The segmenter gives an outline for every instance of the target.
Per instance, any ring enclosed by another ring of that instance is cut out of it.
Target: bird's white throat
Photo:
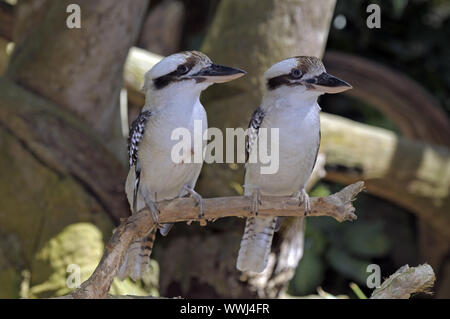
[[[273,108],[289,108],[293,107],[298,108],[303,108],[316,107],[318,98],[322,94],[317,91],[307,90],[303,87],[288,87],[284,86],[272,91],[266,91],[263,97],[261,106],[264,110],[269,111]]]
[[[173,84],[166,88],[159,90],[151,88],[146,91],[146,95],[144,109],[147,109],[156,111],[160,111],[169,107],[170,108],[174,107],[185,112],[192,112],[193,107],[198,103],[201,92],[211,84],[206,83],[203,85],[196,84],[194,80],[188,80],[186,81],[180,82]]]

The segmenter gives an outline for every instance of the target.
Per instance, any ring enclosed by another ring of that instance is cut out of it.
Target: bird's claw
[[[198,219],[202,220],[204,218],[205,212],[203,197],[190,187],[189,186],[185,186],[186,191],[197,201],[195,206],[198,207],[199,207],[200,211],[198,217]],[[204,225],[205,223],[204,221],[200,221],[201,225]]]
[[[145,204],[151,212],[154,223],[154,224],[158,229],[162,226],[161,225],[159,222],[159,217],[160,211],[157,205],[154,201],[149,198],[148,194],[144,192],[141,189],[141,194],[144,200]],[[155,194],[155,201],[156,199],[156,192]]]
[[[305,212],[305,216],[310,213],[311,209],[310,204],[310,200],[309,196],[305,190],[306,189],[302,189],[300,197],[301,197],[301,203],[299,204],[304,204]]]
[[[158,229],[162,226],[161,225],[159,222],[159,217],[160,211],[158,207],[155,202],[151,201],[152,200],[145,199],[145,202],[147,206],[150,210],[152,214],[152,217],[155,225]]]
[[[302,190],[298,192],[293,196],[294,200],[298,201],[298,205],[301,206],[303,203],[305,210],[304,216],[305,214],[305,216],[310,213],[311,209],[310,204],[310,200],[309,196],[305,190],[306,189],[302,189]]]
[[[204,203],[202,198],[200,196],[200,200],[199,198],[196,206],[199,206],[200,211],[199,214],[198,218],[201,219],[203,219],[205,214],[204,211],[205,211],[204,208]]]
[[[159,222],[159,217],[160,211],[156,204],[152,202],[151,208],[150,209],[152,213],[152,216],[155,224],[158,229],[161,228],[161,224]]]
[[[253,216],[257,216],[258,215],[259,205],[262,205],[261,196],[259,190],[256,190],[252,195],[251,213]]]

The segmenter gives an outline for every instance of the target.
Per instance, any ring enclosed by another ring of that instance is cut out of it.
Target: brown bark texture
[[[125,155],[124,148],[125,142],[121,136],[119,110],[119,93],[123,83],[122,76],[124,63],[129,49],[136,41],[148,3],[148,0],[125,0],[120,2],[105,0],[92,1],[82,0],[77,2],[81,9],[81,28],[68,28],[66,22],[69,16],[65,9],[73,1],[63,0],[44,4],[35,10],[28,10],[32,2],[26,1],[22,5],[25,10],[21,10],[21,0],[17,9],[18,13],[15,23],[17,40],[17,46],[12,56],[7,74],[9,78],[24,87],[71,111],[89,124],[115,154],[123,159]]]
[[[115,122],[119,123],[118,98],[122,83],[123,64],[130,47],[135,43],[148,1],[77,1],[81,8],[81,29],[68,29],[66,23],[68,1],[22,0],[15,8],[13,40],[17,43],[7,71],[7,77],[0,80],[0,139],[1,149],[0,196],[2,203],[0,220],[0,297],[46,297],[67,293],[67,264],[79,264],[83,280],[94,270],[105,240],[109,238],[114,225],[130,213],[123,190],[126,173],[118,158],[118,153],[126,154],[124,138],[115,138]]]

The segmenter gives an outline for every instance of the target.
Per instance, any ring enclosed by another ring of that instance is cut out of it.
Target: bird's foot
[[[187,185],[184,186],[184,187],[187,192],[197,201],[196,206],[199,206],[200,211],[199,214],[198,219],[202,220],[199,222],[202,226],[206,224],[205,221],[202,221],[203,217],[204,219],[204,202],[202,196],[198,193],[191,187]]]
[[[306,216],[310,211],[310,200],[309,196],[305,190],[304,188],[300,191],[299,191],[293,195],[293,198],[297,201],[298,201],[300,207],[303,203],[304,205],[305,211],[304,215]]]
[[[301,192],[301,197],[300,195],[301,200],[304,205],[305,211],[305,216],[310,213],[311,208],[310,205],[310,200],[309,196],[305,190],[304,187]]]
[[[259,206],[260,205],[262,204],[261,197],[259,189],[256,189],[252,194],[251,213],[255,218],[258,214]]]
[[[161,227],[161,224],[159,224],[159,217],[160,211],[156,203],[148,198],[147,196],[144,196],[144,200],[146,204],[146,205],[150,210],[151,211],[154,222],[154,223],[158,229],[159,228]]]

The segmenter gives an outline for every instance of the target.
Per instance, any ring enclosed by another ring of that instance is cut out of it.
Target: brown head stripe
[[[177,69],[167,74],[153,80],[156,89],[161,89],[165,87],[171,83],[186,80],[189,78],[179,78],[184,74],[180,74]],[[204,60],[206,61],[209,60],[205,55],[199,52],[195,51],[186,51],[185,54],[187,55],[186,62],[182,64],[190,71],[199,61]],[[198,80],[201,81],[201,79]]]
[[[302,71],[303,74],[307,73],[317,68],[323,68],[323,65],[320,59],[316,57],[310,56],[296,56],[297,61],[298,61],[297,65],[298,69]]]
[[[321,60],[315,57],[307,56],[296,56],[297,61],[297,69],[299,69],[303,75],[311,71],[315,68],[319,67],[323,67]],[[294,78],[290,73],[286,74],[280,75],[267,80],[267,87],[269,90],[273,90],[283,85],[292,86],[299,85],[303,84],[294,81],[300,78]]]

